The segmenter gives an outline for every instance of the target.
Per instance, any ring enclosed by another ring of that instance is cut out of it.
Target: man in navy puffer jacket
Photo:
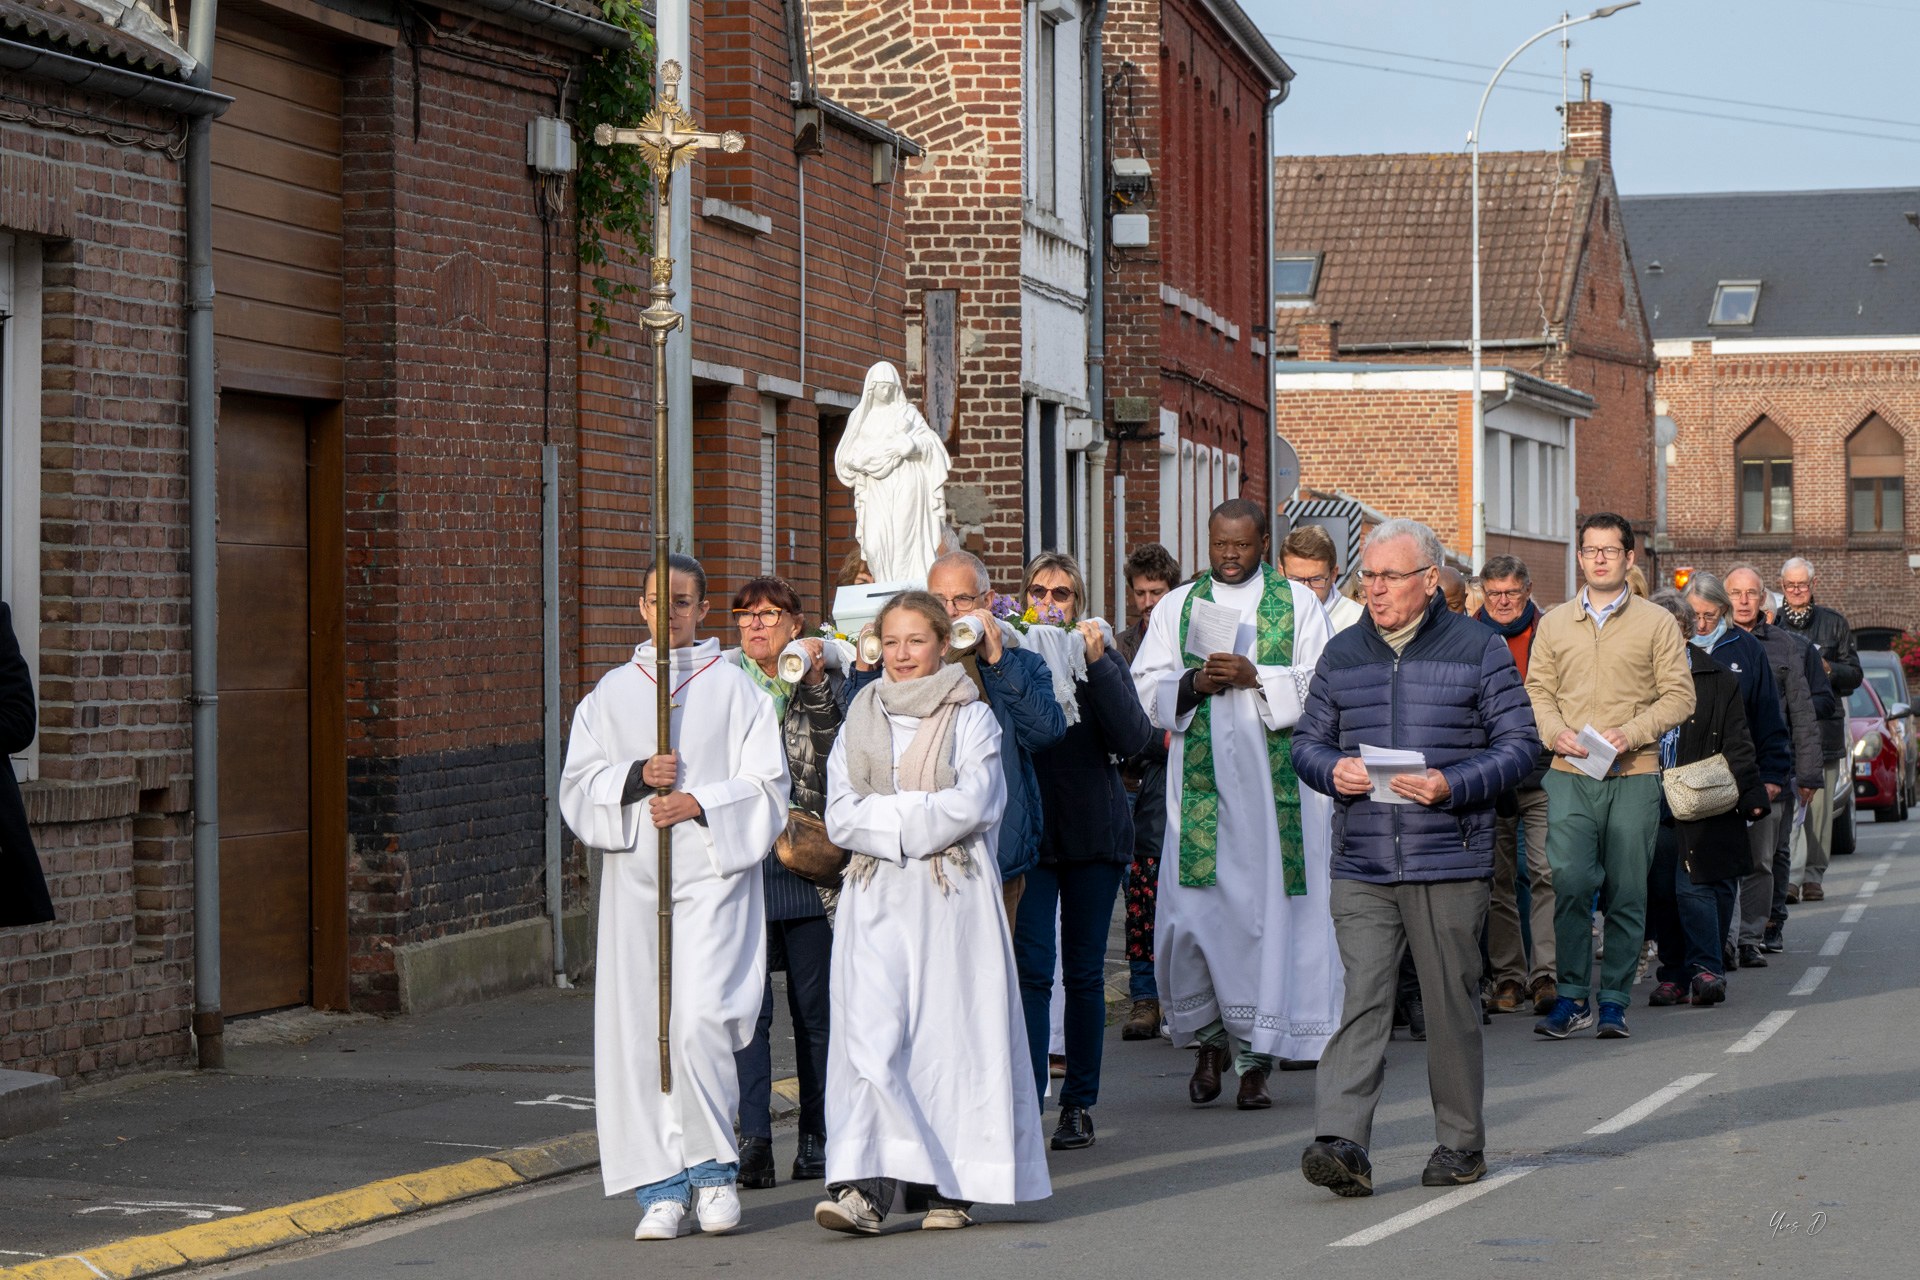
[[[1478,942],[1488,908],[1497,797],[1527,779],[1541,751],[1530,704],[1504,640],[1483,624],[1449,611],[1437,587],[1443,551],[1436,534],[1420,523],[1396,518],[1374,529],[1362,557],[1368,616],[1333,639],[1318,664],[1293,742],[1293,759],[1302,784],[1334,797],[1331,909],[1346,976],[1342,1022],[1322,1057],[1317,1084],[1316,1139],[1302,1156],[1306,1178],[1347,1197],[1371,1194],[1371,1168],[1366,1150],[1381,1085],[1401,950],[1410,950],[1426,1000],[1429,1070],[1438,1145],[1422,1176],[1424,1186],[1472,1183],[1485,1173]],[[1422,752],[1427,770],[1392,778],[1393,802],[1375,801],[1359,752],[1362,745]]]

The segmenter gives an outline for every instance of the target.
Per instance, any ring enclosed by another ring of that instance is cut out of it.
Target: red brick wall
[[[1914,491],[1920,480],[1920,352],[1754,355],[1712,354],[1708,343],[1695,343],[1689,355],[1662,359],[1656,395],[1679,430],[1668,475],[1668,533],[1673,547],[1662,563],[1722,571],[1735,562],[1753,562],[1771,582],[1786,557],[1805,555],[1816,568],[1816,599],[1845,613],[1855,626],[1910,628],[1920,621],[1920,585],[1906,558],[1916,545]],[[1874,413],[1908,438],[1905,483],[1907,531],[1901,535],[1851,534],[1847,498],[1846,441]],[[1744,536],[1739,533],[1734,443],[1763,415],[1777,424],[1793,440],[1794,528],[1790,535]]]
[[[14,79],[7,85],[19,111],[75,128],[0,120],[0,151],[52,183],[72,182],[65,220],[19,209],[6,230],[43,239],[40,610],[15,612],[15,631],[38,636],[39,780],[25,786],[25,801],[58,915],[51,925],[0,930],[0,1065],[77,1079],[181,1060],[187,1054],[191,941],[182,919],[190,904],[189,825],[187,819],[188,705],[183,215],[180,164],[163,150],[179,138],[177,118]]]
[[[1453,391],[1380,391],[1368,392],[1286,390],[1277,396],[1278,432],[1295,445],[1301,457],[1301,486],[1341,492],[1392,516],[1416,519],[1434,529],[1448,550],[1464,554],[1471,548],[1470,485],[1460,441],[1459,418],[1471,401],[1469,396]]]

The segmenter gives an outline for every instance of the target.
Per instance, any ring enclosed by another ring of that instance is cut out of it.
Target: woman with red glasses
[[[1056,938],[1065,999],[1064,1022],[1066,1073],[1060,1093],[1060,1120],[1050,1143],[1056,1151],[1092,1146],[1095,1136],[1089,1110],[1097,1100],[1105,1025],[1105,955],[1115,901],[1133,855],[1132,813],[1116,761],[1138,755],[1157,735],[1137,699],[1130,672],[1114,648],[1105,623],[1086,617],[1086,587],[1080,567],[1070,555],[1046,551],[1027,565],[1019,603],[1043,621],[1077,628],[1085,647],[1085,671],[1076,681],[1077,717],[1057,744],[1033,755],[1044,819],[1038,864],[1029,874],[1015,924],[1014,949],[1038,1094],[1044,1095],[1048,1081],[1049,1010],[1056,968]]]

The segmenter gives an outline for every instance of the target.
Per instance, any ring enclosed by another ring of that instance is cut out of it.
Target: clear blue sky
[[[1920,185],[1920,0],[1645,0],[1639,7],[1570,29],[1569,92],[1577,98],[1582,67],[1595,72],[1595,96],[1614,102],[1614,162],[1618,184],[1625,194]],[[1598,0],[1576,6],[1539,0],[1239,0],[1298,74],[1291,97],[1277,112],[1277,150],[1289,154],[1461,150],[1487,76],[1514,47],[1567,12],[1591,12]],[[1488,150],[1558,147],[1561,49],[1551,36],[1530,48],[1503,77],[1488,106],[1482,145]]]

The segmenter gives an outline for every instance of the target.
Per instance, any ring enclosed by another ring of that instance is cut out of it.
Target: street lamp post
[[[1476,574],[1486,559],[1486,477],[1481,291],[1480,184],[1479,180],[1481,123],[1490,94],[1506,69],[1520,54],[1540,40],[1575,25],[1612,16],[1619,11],[1636,6],[1641,0],[1627,0],[1623,3],[1609,4],[1581,17],[1565,18],[1524,41],[1499,65],[1483,92],[1468,140],[1471,174],[1471,296],[1472,498],[1472,532],[1471,567]]]

